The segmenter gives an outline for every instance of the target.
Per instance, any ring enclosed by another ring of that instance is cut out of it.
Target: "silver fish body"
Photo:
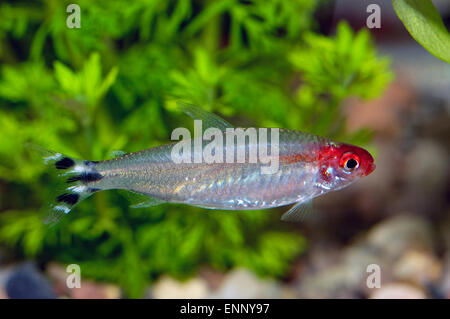
[[[173,144],[155,147],[141,152],[126,154],[118,158],[96,163],[95,168],[103,177],[100,181],[93,182],[90,186],[99,189],[124,189],[134,191],[166,202],[181,203],[208,208],[236,210],[262,209],[286,205],[296,202],[308,200],[321,194],[325,191],[319,179],[319,166],[315,159],[320,149],[333,143],[323,138],[301,132],[289,130],[280,130],[279,137],[279,169],[273,174],[262,174],[261,168],[268,165],[261,161],[253,163],[174,163],[171,156]],[[307,153],[310,161],[289,161],[294,155]],[[224,145],[225,152],[236,152],[236,145],[228,147]],[[194,150],[191,157],[195,157]],[[257,148],[261,145],[252,145]]]

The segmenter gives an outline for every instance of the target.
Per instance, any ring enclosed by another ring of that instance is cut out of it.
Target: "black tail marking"
[[[58,169],[66,169],[71,167],[75,165],[75,163],[71,158],[65,157],[60,160],[56,162],[55,163],[55,167]]]
[[[62,202],[66,203],[70,205],[74,205],[78,202],[79,196],[78,194],[73,194],[65,193],[63,194],[58,196],[57,198],[57,202]]]
[[[68,183],[72,183],[80,180],[80,177],[78,176],[75,176],[68,178],[66,182]]]
[[[73,176],[67,179],[67,183],[71,183],[73,182],[80,181],[86,183],[97,181],[103,178],[103,177],[100,173],[96,172],[84,172],[76,176]]]
[[[81,177],[81,181],[90,182],[97,181],[103,178],[103,177],[104,176],[97,172],[88,172],[90,173],[82,174]]]

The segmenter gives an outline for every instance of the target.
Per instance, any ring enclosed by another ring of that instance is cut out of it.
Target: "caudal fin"
[[[92,186],[92,182],[96,182],[104,177],[95,169],[96,162],[76,159],[66,156],[62,154],[41,149],[40,151],[45,154],[43,158],[45,164],[49,166],[57,172],[58,186],[51,198],[49,205],[49,210],[44,219],[44,223],[53,225],[59,222],[61,218],[68,214],[77,204],[88,197],[93,193],[99,189]]]

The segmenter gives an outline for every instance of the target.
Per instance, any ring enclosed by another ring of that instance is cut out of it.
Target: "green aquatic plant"
[[[53,261],[79,264],[85,277],[118,283],[129,297],[140,297],[146,285],[163,273],[183,279],[192,275],[204,264],[223,271],[238,266],[247,267],[262,276],[282,277],[288,271],[291,261],[305,249],[306,241],[294,226],[278,222],[282,211],[233,212],[211,211],[179,205],[165,205],[144,209],[130,209],[130,200],[124,193],[114,191],[98,193],[80,204],[57,226],[49,228],[41,223],[41,213],[56,181],[46,170],[38,155],[23,144],[29,142],[79,158],[103,160],[114,150],[135,151],[168,142],[172,128],[192,125],[192,121],[174,110],[175,100],[182,99],[221,114],[237,125],[282,127],[309,131],[356,144],[366,144],[370,135],[364,130],[351,135],[346,132],[340,107],[347,97],[373,98],[379,95],[391,77],[386,60],[377,55],[367,30],[355,33],[344,23],[339,25],[336,36],[316,35],[313,14],[317,4],[314,0],[233,1],[77,1],[81,9],[81,29],[69,29],[65,26],[67,1],[40,0],[18,4],[8,1],[0,3],[0,190],[0,243],[20,258],[34,258],[40,262]]]
[[[406,28],[413,38],[423,46],[427,50],[435,56],[449,63],[450,63],[450,34],[446,28],[438,12],[431,1],[417,0],[392,0],[396,13],[403,23]]]

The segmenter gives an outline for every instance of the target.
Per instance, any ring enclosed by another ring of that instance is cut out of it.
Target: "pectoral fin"
[[[303,221],[308,216],[312,214],[313,210],[312,200],[310,200],[306,202],[300,202],[293,205],[287,212],[282,215],[281,220],[284,221],[297,223]]]
[[[196,120],[202,120],[202,124],[204,131],[208,128],[217,128],[224,131],[228,128],[233,128],[233,125],[228,122],[220,117],[216,115],[206,111],[199,107],[194,105],[183,102],[178,101],[177,104],[182,111],[191,117]]]

